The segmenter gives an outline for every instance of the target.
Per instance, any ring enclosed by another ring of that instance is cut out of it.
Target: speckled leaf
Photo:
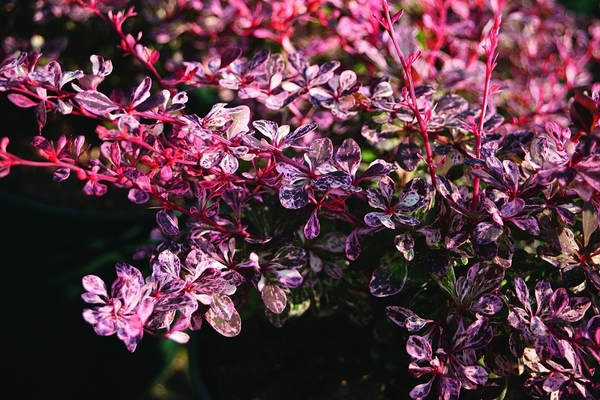
[[[502,300],[499,296],[492,294],[485,294],[477,299],[475,303],[471,308],[473,311],[480,312],[484,314],[491,315],[495,314],[501,310],[504,304]]]
[[[347,238],[345,246],[345,250],[347,258],[352,261],[357,259],[361,252],[361,247],[360,243],[358,239],[358,229],[354,229]]]
[[[343,169],[345,171],[351,175],[354,176],[359,167],[361,160],[361,155],[360,148],[356,142],[350,138],[349,139],[345,139],[337,150],[334,156],[334,159],[338,165],[340,165]]]
[[[419,164],[421,160],[421,148],[409,137],[405,137],[398,145],[396,154],[395,159],[399,166],[406,171],[410,172],[415,170]]]
[[[240,333],[241,329],[241,319],[238,313],[235,309],[230,319],[225,319],[221,317],[211,308],[209,308],[205,315],[205,318],[210,325],[219,333],[224,336],[228,337],[232,337],[236,336]]]
[[[308,194],[305,189],[303,184],[285,184],[280,187],[279,192],[279,198],[282,206],[288,209],[298,209],[302,208],[308,204]]]
[[[432,349],[430,343],[424,338],[420,336],[416,335],[412,335],[408,338],[406,346],[406,350],[413,360],[418,361],[430,361],[432,358]]]
[[[266,284],[261,292],[261,298],[266,307],[275,314],[279,314],[283,312],[287,304],[287,298],[284,291],[279,287],[275,285],[271,284]]]
[[[420,317],[415,313],[411,310],[403,307],[397,306],[388,306],[385,310],[388,317],[395,323],[399,326],[406,328],[410,332],[415,332],[421,329],[428,323],[433,322],[430,320],[424,319]]]
[[[401,259],[399,259],[392,262],[388,265],[382,265],[374,270],[369,285],[369,287],[371,294],[377,297],[385,297],[397,294],[402,290],[406,281],[407,273],[407,267],[405,261]]]
[[[103,115],[112,111],[119,109],[119,106],[112,102],[108,97],[98,91],[92,90],[82,92],[78,93],[74,98],[85,110],[98,115]]]
[[[179,233],[179,229],[174,219],[164,210],[160,210],[156,216],[156,220],[160,228],[166,235],[171,236],[175,236]]]
[[[477,385],[483,385],[487,382],[488,376],[487,371],[482,367],[478,365],[469,366],[463,367],[462,372],[469,380]]]
[[[588,245],[591,236],[598,228],[598,211],[596,207],[592,201],[588,200],[589,201],[584,202],[582,209],[582,227],[584,238],[584,246]]]
[[[304,234],[307,239],[311,240],[319,236],[320,232],[320,222],[317,213],[317,208],[315,211],[311,213],[311,215],[305,225],[303,230]]]
[[[480,222],[475,228],[473,234],[473,238],[475,242],[480,245],[484,245],[498,240],[504,231],[502,226],[492,222]]]

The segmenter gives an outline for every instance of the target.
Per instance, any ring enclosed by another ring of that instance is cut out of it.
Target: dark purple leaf
[[[361,181],[365,179],[369,179],[386,176],[391,172],[397,169],[394,164],[388,163],[382,160],[375,160],[363,173],[357,181]]]
[[[310,151],[307,153],[312,168],[315,168],[327,162],[332,158],[333,154],[333,145],[330,138],[320,138],[313,141],[310,147]]]
[[[408,135],[399,143],[395,157],[395,161],[397,162],[400,167],[406,171],[410,172],[415,170],[419,164],[421,160],[421,149]]]
[[[372,212],[366,214],[363,219],[364,221],[369,227],[376,228],[382,225],[389,229],[395,229],[395,225],[394,223],[388,214],[379,212]]]
[[[517,198],[512,201],[507,202],[502,205],[500,211],[503,217],[507,218],[511,218],[521,212],[525,206],[525,202],[522,198]]]
[[[353,261],[357,259],[361,252],[361,247],[360,243],[358,239],[358,229],[354,229],[347,238],[345,248],[346,257],[350,260]]]
[[[169,236],[173,237],[179,234],[179,229],[174,219],[164,210],[160,210],[156,216],[156,220],[159,226],[163,233]]]
[[[538,222],[533,216],[527,215],[514,218],[510,221],[520,229],[526,231],[530,234],[536,236],[540,234],[540,230]]]
[[[524,280],[519,277],[515,277],[514,280],[515,288],[515,292],[517,297],[526,310],[531,311],[530,300],[530,294],[527,285]]]
[[[483,129],[485,132],[489,132],[494,130],[498,128],[504,122],[504,118],[502,115],[498,114],[494,114],[489,117],[488,117],[484,123]]]
[[[419,267],[423,272],[432,273],[436,275],[442,275],[446,274],[451,263],[451,258],[446,250],[438,249],[431,249],[417,254],[416,262]]]
[[[499,296],[492,294],[485,294],[477,299],[474,305],[471,307],[473,311],[480,312],[484,314],[491,315],[495,314],[501,310],[504,304],[502,300]]]
[[[162,92],[155,95],[150,96],[142,102],[135,106],[135,110],[139,112],[143,112],[151,110],[165,103],[166,99],[165,95]]]
[[[503,227],[495,223],[491,222],[480,222],[475,228],[473,234],[473,238],[475,242],[480,245],[484,245],[493,242],[497,241],[504,232]]]
[[[310,65],[307,59],[299,53],[294,53],[289,56],[289,61],[295,69],[299,72],[301,72],[308,68]]]
[[[416,226],[420,224],[419,220],[413,217],[396,212],[393,214],[393,218],[400,223],[404,225],[412,226]]]
[[[565,288],[558,288],[552,295],[550,299],[549,306],[554,317],[560,315],[567,306],[569,301],[569,298]]]
[[[47,114],[45,105],[45,101],[42,100],[35,108],[35,115],[39,130],[41,132],[47,121]]]
[[[100,92],[93,90],[88,90],[83,92],[78,93],[74,98],[84,109],[94,114],[103,115],[112,111],[119,109],[119,106],[114,103],[106,96]]]
[[[283,184],[279,190],[279,199],[282,206],[288,209],[298,209],[302,208],[308,204],[308,194],[305,189],[303,184]]]
[[[458,95],[454,94],[449,94],[441,97],[437,102],[434,109],[436,114],[441,115],[448,115],[460,113],[468,108],[468,102],[463,98]]]
[[[564,384],[565,382],[569,381],[569,377],[557,371],[552,371],[549,375],[544,381],[542,388],[547,392],[550,393],[558,391]]]
[[[349,187],[352,183],[352,179],[348,173],[341,171],[334,171],[320,177],[315,181],[312,181],[311,184],[314,190],[323,191],[330,189],[341,188],[345,188]]]
[[[254,55],[247,67],[250,71],[258,67],[264,63],[268,60],[270,55],[270,51],[267,49],[262,49],[255,53]]]
[[[227,66],[237,59],[239,58],[242,53],[242,49],[238,47],[230,47],[225,50],[221,56],[220,61],[220,67],[218,68],[223,68]]]
[[[263,288],[261,292],[261,298],[266,307],[271,311],[276,314],[281,314],[284,310],[287,304],[287,298],[284,291],[276,285],[270,284],[266,284]]]
[[[458,334],[455,339],[453,347],[455,351],[460,351],[468,349],[472,349],[475,350],[483,348],[489,344],[493,337],[493,332],[492,327],[488,319],[484,317],[478,319],[468,326],[465,331]]]
[[[369,285],[369,289],[372,295],[379,297],[387,297],[399,293],[402,289],[406,281],[407,272],[406,263],[395,261],[387,265],[382,265],[374,270]]]
[[[318,128],[318,124],[316,123],[312,123],[300,126],[297,128],[290,134],[285,137],[285,143],[291,143],[300,138],[313,131]]]

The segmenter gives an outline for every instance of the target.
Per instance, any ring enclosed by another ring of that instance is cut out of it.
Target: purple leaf
[[[428,382],[421,384],[416,385],[410,392],[409,395],[412,399],[417,400],[424,400],[429,394],[431,390],[434,381],[434,377],[432,377]]]
[[[303,280],[302,275],[298,271],[285,269],[286,270],[274,270],[273,272],[276,276],[279,282],[286,287],[290,288],[294,288],[298,287],[302,284]]]
[[[407,261],[411,261],[414,257],[414,247],[415,243],[412,235],[408,232],[398,235],[394,239],[394,243],[396,247],[403,255]]]
[[[518,299],[527,311],[531,312],[530,299],[530,295],[529,290],[526,284],[523,279],[519,277],[515,277],[514,280],[515,288],[515,292]]]
[[[317,213],[318,209],[317,207],[312,213],[304,227],[304,234],[307,239],[311,240],[319,236],[320,232],[320,224]]]
[[[356,142],[353,139],[349,138],[344,140],[334,155],[334,159],[339,166],[343,168],[343,170],[352,176],[354,176],[359,167],[361,160],[361,155],[360,148]]]
[[[493,331],[490,323],[488,319],[484,317],[481,317],[467,327],[465,331],[458,334],[454,341],[453,349],[456,351],[460,351],[468,349],[472,349],[475,350],[483,348],[489,344],[493,337]]]
[[[429,200],[430,193],[432,193],[433,189],[429,184],[422,179],[416,178],[407,183],[403,188],[398,201],[394,208],[397,210],[408,213],[414,212],[425,206]]]
[[[35,108],[35,115],[39,130],[41,132],[47,121],[47,114],[45,105],[45,101],[42,100]]]
[[[576,297],[574,298],[570,298],[568,306],[562,312],[559,317],[561,320],[569,322],[574,322],[578,321],[582,319],[585,313],[590,306],[591,302],[588,298],[582,297]]]
[[[358,179],[357,182],[366,179],[371,179],[379,177],[387,176],[391,172],[397,169],[395,165],[378,159],[371,163],[367,169]]]
[[[94,275],[87,275],[82,278],[82,283],[85,290],[96,295],[107,297],[108,295],[106,286],[103,280],[98,277]]]
[[[211,309],[220,317],[226,320],[230,320],[236,312],[234,304],[232,300],[228,296],[220,295],[212,296]]]
[[[327,162],[332,158],[333,152],[333,145],[330,138],[320,138],[313,141],[310,147],[310,151],[307,153],[308,159],[309,157],[311,167],[315,168]]]
[[[549,303],[552,314],[556,316],[560,315],[567,306],[569,302],[569,298],[565,288],[558,288],[553,294],[550,299]],[[539,310],[539,304],[538,307]]]
[[[398,145],[396,154],[395,159],[399,166],[406,171],[410,172],[415,170],[419,164],[421,160],[421,149],[408,135]]]
[[[473,232],[473,236],[475,243],[480,245],[484,245],[489,243],[496,242],[504,232],[503,227],[495,223],[491,222],[480,222],[475,228]]]
[[[70,170],[67,168],[58,168],[53,174],[53,181],[56,182],[61,182],[67,179],[70,175]]]
[[[285,137],[285,143],[291,143],[300,138],[313,131],[318,128],[318,124],[316,123],[312,123],[300,126],[293,131],[292,133]]]
[[[414,361],[430,361],[432,358],[432,349],[430,344],[427,339],[417,335],[411,335],[408,339],[406,345],[406,350],[413,360]]]
[[[488,374],[486,370],[482,367],[478,365],[469,366],[463,367],[462,371],[465,376],[472,382],[478,385],[483,385],[487,382]]]
[[[536,236],[540,234],[540,230],[538,222],[534,217],[529,215],[525,215],[511,219],[512,223],[520,229],[526,231],[531,235]]]
[[[261,292],[261,298],[266,307],[271,311],[276,314],[281,314],[284,310],[287,304],[287,298],[284,291],[276,285],[270,284],[266,284]]]
[[[164,210],[160,210],[156,216],[156,220],[161,230],[167,235],[173,237],[179,234],[179,229],[174,219]]]
[[[525,206],[525,202],[522,198],[517,198],[512,201],[510,201],[502,205],[500,211],[503,217],[507,218],[511,218],[521,212]]]
[[[100,92],[93,90],[87,90],[79,93],[74,97],[77,102],[86,110],[94,114],[99,115],[103,115],[112,111],[119,109],[120,107],[114,103],[106,96]]]
[[[140,190],[133,188],[128,192],[128,199],[135,204],[143,204],[147,202],[150,198],[149,194]]]
[[[298,209],[302,208],[308,204],[308,194],[305,189],[303,184],[285,184],[280,186],[279,193],[279,199],[282,206],[288,209]]]
[[[486,294],[480,297],[472,307],[472,310],[478,312],[489,315],[492,315],[496,313],[501,310],[504,304],[501,298],[496,295],[492,294]]]
[[[546,379],[545,379],[542,387],[546,392],[551,393],[559,390],[563,385],[566,382],[571,378],[561,373],[556,371],[552,371]]]

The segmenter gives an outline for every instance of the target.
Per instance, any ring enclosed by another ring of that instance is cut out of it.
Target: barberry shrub
[[[146,333],[183,343],[206,322],[224,336],[236,336],[243,327],[239,311],[253,291],[261,298],[267,317],[276,327],[309,311],[324,315],[340,311],[362,326],[383,317],[404,334],[405,341],[388,345],[405,347],[416,384],[409,394],[412,399],[457,398],[465,391],[488,393],[524,390],[531,398],[600,398],[598,367],[600,360],[600,149],[600,86],[592,72],[600,60],[600,22],[571,14],[552,1],[491,0],[403,1],[388,5],[385,0],[333,1],[143,1],[135,8],[119,0],[55,0],[35,3],[36,22],[62,21],[106,27],[119,52],[133,60],[122,72],[103,54],[88,54],[78,70],[64,70],[61,49],[51,45],[45,55],[17,36],[4,39],[6,58],[0,66],[0,88],[16,106],[32,109],[40,131],[30,139],[42,160],[28,160],[10,151],[8,137],[0,139],[0,176],[19,166],[52,168],[54,180],[80,179],[86,196],[104,196],[111,187],[127,189],[130,202],[156,210],[155,245],[139,247],[134,258],[149,261],[145,274],[132,265],[119,262],[111,289],[96,275],[83,276],[84,319],[102,336],[116,334],[132,352]],[[43,133],[49,114],[84,117],[97,123],[96,132],[50,140]],[[196,110],[198,92],[215,100],[203,114]],[[517,375],[524,381],[522,388],[510,384]]]

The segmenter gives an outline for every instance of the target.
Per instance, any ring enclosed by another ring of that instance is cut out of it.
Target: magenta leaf
[[[26,96],[18,93],[11,93],[7,95],[7,97],[12,103],[19,107],[24,108],[30,108],[35,106],[39,103],[38,102],[33,100]]]
[[[349,138],[344,140],[334,155],[334,159],[339,166],[343,168],[343,170],[352,176],[354,176],[359,166],[361,161],[361,157],[360,148],[356,142],[351,138]]]
[[[261,298],[266,307],[271,311],[276,314],[281,314],[284,310],[287,304],[287,298],[285,292],[281,288],[276,285],[272,284],[268,284],[264,286],[261,292]]]
[[[136,107],[150,97],[150,90],[152,85],[152,81],[150,77],[145,77],[142,82],[138,85],[132,93],[131,96],[130,102],[133,107]]]

